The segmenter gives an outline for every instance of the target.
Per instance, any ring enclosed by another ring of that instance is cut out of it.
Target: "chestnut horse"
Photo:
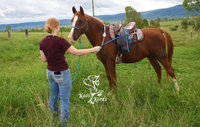
[[[173,42],[171,37],[167,31],[163,29],[149,28],[144,28],[146,29],[142,29],[144,36],[143,40],[138,43],[138,46],[139,54],[136,53],[136,45],[134,42],[131,46],[131,50],[129,53],[122,56],[122,62],[125,63],[134,63],[139,61],[146,57],[147,57],[151,64],[154,68],[157,74],[158,82],[160,82],[161,78],[161,67],[158,61],[163,65],[166,70],[166,76],[168,81],[168,74],[172,77],[174,84],[176,92],[178,93],[179,89],[174,72],[174,70],[171,65],[173,52]],[[84,13],[84,11],[82,7],[80,7],[80,11],[77,11],[73,6],[72,10],[74,14],[73,18],[71,19],[72,25],[71,31],[68,37],[70,42],[76,42],[80,35],[85,33],[85,34],[93,47],[96,46],[101,46],[102,44],[111,40],[111,38],[109,35],[109,26],[105,26],[103,25],[102,21],[98,19],[88,15]],[[115,62],[117,51],[117,47],[116,43],[112,42],[111,42],[101,47],[103,48],[96,54],[96,55],[98,59],[102,62],[104,66],[106,71],[107,77],[109,81],[110,90],[115,89],[113,90],[117,89],[116,82],[116,62]],[[104,27],[105,27],[106,32],[106,36],[103,40]],[[167,52],[166,49],[166,44],[167,46]]]

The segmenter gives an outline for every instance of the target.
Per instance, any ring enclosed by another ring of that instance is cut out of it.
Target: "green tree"
[[[175,25],[176,29],[178,29],[179,25]]]
[[[135,22],[138,29],[139,28],[143,28],[143,16],[142,18],[141,13],[138,12],[133,8],[131,6],[127,6],[125,9],[126,14],[126,18],[125,23],[126,24],[130,22]]]
[[[172,31],[176,31],[178,29],[174,26],[172,27],[170,27],[171,32]]]
[[[184,30],[186,31],[188,27],[188,23],[187,19],[183,19],[181,22],[181,25],[182,29],[186,29]]]
[[[154,28],[155,21],[154,20],[150,20],[150,27],[153,28]]]
[[[143,23],[144,27],[148,28],[149,26],[147,19],[143,19]]]
[[[157,21],[160,22],[160,18],[158,18]]]
[[[182,4],[182,5],[185,9],[186,10],[190,13],[195,12],[193,11],[198,12],[199,12],[200,8],[200,0],[184,0]]]
[[[195,29],[196,31],[200,30],[200,16],[197,16],[195,25]]]
[[[176,26],[170,27],[171,32],[172,31],[176,31],[178,29],[179,25],[174,25]]]
[[[189,25],[191,25],[194,29],[195,27],[195,20],[191,20],[189,21]]]
[[[7,25],[6,28],[7,33],[8,31],[8,37],[12,36],[10,34],[10,33],[12,26]]]
[[[156,21],[152,20],[150,20],[150,27],[153,28],[160,28],[160,23]]]
[[[160,28],[160,23],[159,22],[155,22],[154,24],[154,28]]]
[[[8,25],[7,24],[6,28],[7,33],[10,29],[11,31],[12,26]]]

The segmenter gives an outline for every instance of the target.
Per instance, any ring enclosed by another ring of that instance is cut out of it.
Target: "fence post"
[[[191,31],[191,41],[192,39],[192,29]]]
[[[199,38],[199,29],[198,31],[198,40]]]
[[[28,29],[26,29],[25,32],[26,37],[29,36]]]

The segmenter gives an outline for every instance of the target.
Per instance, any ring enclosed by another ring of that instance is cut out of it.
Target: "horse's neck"
[[[92,46],[100,46],[102,42],[103,38],[104,27],[102,23],[98,21],[98,20],[91,17],[87,17],[88,19],[88,29],[87,33],[85,33]]]

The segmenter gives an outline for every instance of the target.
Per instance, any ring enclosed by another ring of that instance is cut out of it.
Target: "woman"
[[[59,20],[55,18],[49,18],[47,21],[44,29],[50,34],[41,40],[40,45],[40,53],[42,62],[47,62],[47,75],[50,86],[50,90],[51,90],[50,94],[49,103],[49,108],[52,113],[58,118],[58,111],[57,102],[59,98],[59,94],[60,92],[61,108],[61,119],[62,123],[66,123],[68,121],[69,117],[69,104],[71,88],[72,83],[71,76],[68,63],[67,62],[64,55],[66,51],[71,54],[76,55],[83,55],[88,54],[93,52],[97,52],[99,51],[101,47],[99,46],[94,47],[89,49],[82,49],[78,50],[70,44],[64,38],[60,37],[57,36],[60,30]]]

